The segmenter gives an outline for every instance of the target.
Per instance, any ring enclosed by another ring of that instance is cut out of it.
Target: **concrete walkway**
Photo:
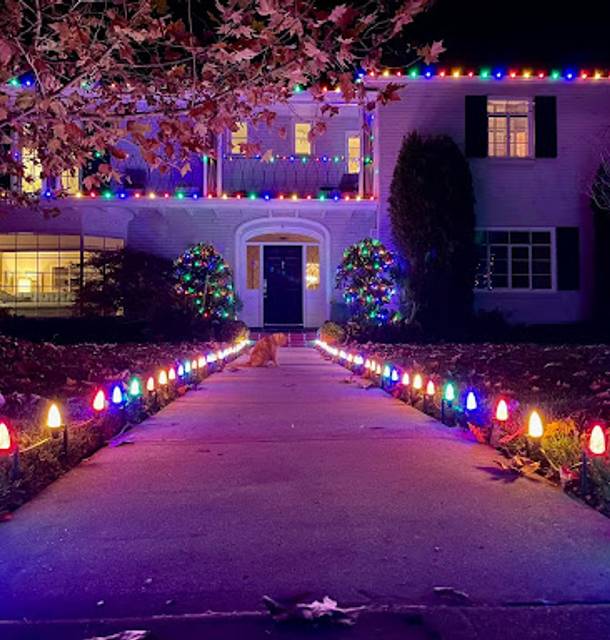
[[[284,349],[277,369],[239,369],[210,377],[198,391],[190,393],[129,433],[134,445],[104,449],[59,480],[0,526],[0,620],[33,619],[82,619],[260,609],[261,595],[319,597],[328,594],[343,604],[437,605],[442,601],[432,588],[446,585],[467,592],[473,604],[489,607],[524,606],[543,602],[600,604],[610,602],[610,521],[555,490],[531,481],[508,482],[496,472],[495,453],[380,392],[345,383],[348,374],[310,349]]]

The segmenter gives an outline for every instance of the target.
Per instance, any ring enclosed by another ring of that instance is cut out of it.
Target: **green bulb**
[[[412,78],[417,78],[419,75],[419,71],[417,68],[413,68],[409,73],[409,76]]]
[[[555,80],[560,78],[561,76],[561,75],[560,71],[556,70],[553,70],[551,73],[551,78]]]
[[[131,381],[129,388],[129,394],[134,397],[140,395],[141,391],[141,386],[139,381],[137,378],[133,378]]]
[[[445,401],[449,402],[453,402],[455,399],[455,391],[454,387],[452,383],[448,383],[446,386],[445,391],[445,398],[444,396]]]
[[[480,77],[484,79],[489,78],[490,74],[490,70],[486,68],[482,68],[480,72]]]

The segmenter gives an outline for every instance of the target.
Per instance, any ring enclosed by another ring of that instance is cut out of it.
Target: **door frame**
[[[235,278],[237,293],[244,301],[247,296],[240,293],[247,290],[247,274],[246,245],[253,245],[275,244],[284,245],[315,245],[319,246],[320,266],[320,304],[324,306],[318,310],[317,306],[310,308],[305,280],[306,276],[306,250],[302,250],[303,268],[302,276],[303,280],[302,292],[303,296],[303,326],[312,326],[317,323],[314,314],[320,311],[323,317],[321,321],[328,317],[330,301],[332,294],[330,260],[330,234],[327,228],[318,222],[304,218],[270,216],[247,221],[238,227],[235,233]],[[291,233],[307,235],[313,238],[314,242],[290,242],[264,243],[250,242],[249,239],[267,233]],[[263,260],[261,255],[259,268],[260,286],[257,298],[257,308],[250,322],[251,326],[264,326],[263,309],[263,292],[262,288],[263,274]]]

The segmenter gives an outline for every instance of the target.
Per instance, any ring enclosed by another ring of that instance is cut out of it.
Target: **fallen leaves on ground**
[[[326,595],[321,601],[315,600],[309,603],[293,602],[283,602],[264,596],[263,601],[271,616],[276,622],[331,623],[329,624],[353,625],[358,615],[365,607],[340,608],[335,600]]]

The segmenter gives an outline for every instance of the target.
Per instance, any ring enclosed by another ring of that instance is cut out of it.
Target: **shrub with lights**
[[[212,321],[222,321],[235,318],[236,304],[232,271],[224,259],[210,243],[199,243],[186,250],[175,262],[176,289],[179,295],[184,296],[200,317]]]
[[[378,239],[366,238],[360,242],[352,245],[344,251],[343,259],[337,270],[336,279],[336,285],[343,290],[343,297],[349,309],[353,321],[367,325],[383,325],[396,319],[389,308],[396,294],[396,281],[397,267],[394,255]]]

